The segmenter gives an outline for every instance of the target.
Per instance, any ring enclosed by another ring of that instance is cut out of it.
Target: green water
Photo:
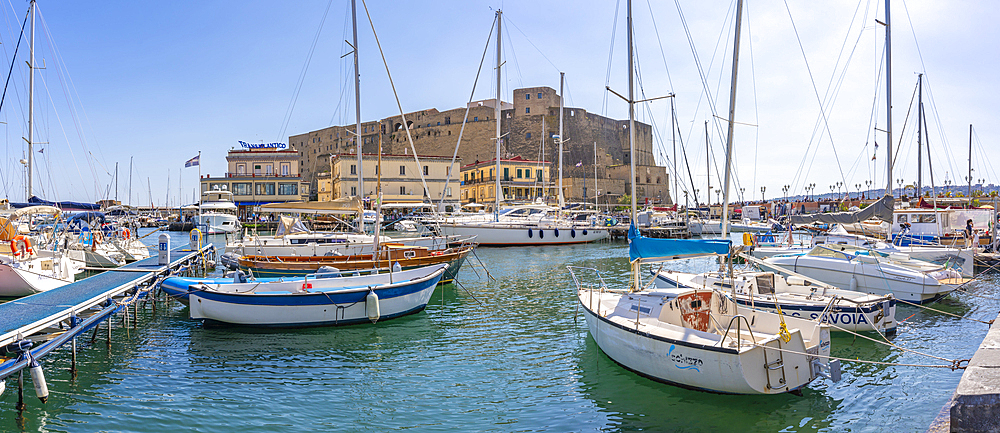
[[[473,256],[459,274],[462,285],[439,286],[425,312],[373,325],[276,331],[207,328],[187,318],[187,309],[177,303],[140,311],[139,328],[126,331],[117,320],[109,354],[103,329],[92,346],[89,337],[80,339],[79,374],[74,380],[69,373],[69,350],[60,350],[43,360],[52,396],[44,405],[34,398],[28,379],[23,422],[16,419],[16,380],[10,379],[0,401],[0,431],[256,431],[279,432],[322,431],[668,431],[691,432],[746,431],[923,431],[952,394],[962,372],[939,369],[845,363],[842,382],[815,381],[801,396],[725,396],[681,389],[636,376],[605,357],[589,335],[582,315],[577,315],[574,291],[565,265],[596,267],[608,278],[627,274],[626,243],[602,243],[576,246],[520,248],[479,248],[477,254],[496,281],[489,281]],[[894,344],[948,358],[970,358],[985,334],[987,325],[902,306],[896,312],[902,322]],[[951,296],[935,307],[972,318],[991,320],[1000,306],[997,279],[976,282],[970,290],[986,299],[965,294]],[[835,356],[930,365],[941,362],[849,337],[836,336],[832,347]],[[706,270],[714,266],[705,260],[674,263],[686,270]]]

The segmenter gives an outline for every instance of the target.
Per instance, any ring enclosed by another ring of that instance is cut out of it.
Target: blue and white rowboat
[[[301,278],[283,281],[236,283],[206,283],[190,287],[189,297],[190,317],[207,323],[265,327],[296,327],[346,325],[389,319],[415,313],[424,309],[448,265],[440,264],[421,268],[389,273],[331,278]]]

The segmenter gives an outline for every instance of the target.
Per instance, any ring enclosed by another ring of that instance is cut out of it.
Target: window
[[[260,175],[261,173],[261,165],[254,165],[254,174],[256,175]]]
[[[540,99],[542,98],[542,94],[540,91],[537,95],[537,98]]]
[[[474,121],[478,121],[478,116],[475,116],[474,119]]]
[[[429,166],[425,166],[427,165],[423,166],[423,174],[424,176],[428,176],[429,174]]]
[[[526,100],[530,100],[530,93],[526,94],[525,93]]]
[[[494,174],[494,169],[491,168],[489,172],[490,177],[496,176]]]
[[[405,176],[406,173],[405,166],[401,165],[399,168],[399,173],[401,176]]]
[[[350,165],[350,173],[351,175],[355,175],[357,174],[356,165],[352,165],[354,164]]]
[[[244,164],[238,164],[237,167],[237,174],[240,175],[244,175],[246,171],[246,165]]]
[[[508,167],[504,167],[504,180],[506,181],[510,179],[509,173],[509,169]]]
[[[406,190],[405,186],[401,186],[400,185],[399,190],[400,195],[404,195],[406,194]]]
[[[247,182],[243,182],[237,183],[234,182],[232,185],[233,190],[233,194],[239,196],[247,196],[252,195],[251,183]]]
[[[531,135],[533,135],[529,132],[530,133],[526,133],[526,139],[531,139]]]
[[[453,188],[449,187],[445,189],[445,194],[447,197],[451,197],[452,195],[452,189]]]
[[[273,174],[272,171],[273,166],[270,164],[266,165],[265,166],[265,174],[269,176]]]
[[[357,187],[353,186],[351,188],[351,196],[357,196]]]
[[[298,195],[297,183],[278,183],[278,195]]]
[[[525,113],[528,114],[530,114],[530,107],[526,107],[525,109]]]
[[[437,126],[440,126],[441,124],[441,122],[437,122]]]
[[[272,182],[264,182],[260,183],[256,183],[255,187],[255,191],[256,195],[275,195],[275,184]]]
[[[465,173],[464,176],[464,182],[468,182],[469,180],[469,173]]]
[[[450,116],[446,116],[444,121],[445,125],[449,125],[451,124],[451,120]]]
[[[537,179],[538,181],[542,181],[542,170],[538,170],[536,171],[537,175]]]
[[[520,179],[521,177],[522,179],[522,169],[517,169],[516,173],[516,177]]]

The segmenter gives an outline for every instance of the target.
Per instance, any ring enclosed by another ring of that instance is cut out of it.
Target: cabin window
[[[900,223],[907,223],[908,221],[908,216],[906,215],[898,215],[897,218],[897,222]]]
[[[771,274],[759,275],[756,277],[756,281],[759,294],[774,294],[774,273],[769,273]]]

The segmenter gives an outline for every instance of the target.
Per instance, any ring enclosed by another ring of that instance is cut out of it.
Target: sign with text
[[[244,148],[249,149],[285,149],[288,145],[285,143],[248,143],[243,141],[239,141],[240,145]]]

